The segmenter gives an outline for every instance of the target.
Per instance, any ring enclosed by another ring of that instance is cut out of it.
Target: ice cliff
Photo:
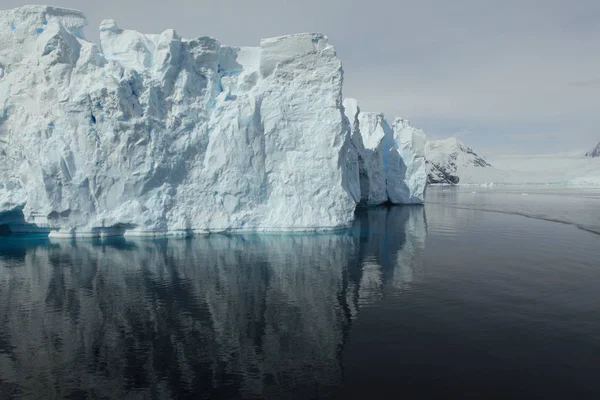
[[[492,166],[486,160],[475,153],[472,149],[468,147],[457,138],[452,137],[444,140],[431,140],[426,142],[425,149],[425,155],[427,162],[427,182],[430,184],[455,184],[459,183],[461,176],[474,168],[484,168]]]
[[[260,230],[265,231],[330,229],[350,226],[356,203],[369,197],[369,204],[389,200],[394,203],[420,202],[425,181],[420,171],[421,137],[399,121],[384,133],[387,149],[382,154],[388,197],[381,193],[381,185],[365,185],[360,173],[373,141],[361,139],[345,115],[342,100],[343,73],[340,60],[323,34],[298,34],[262,40],[258,47],[230,47],[210,37],[183,39],[173,29],[153,36],[119,28],[113,20],[104,20],[100,27],[100,46],[85,40],[82,33],[87,21],[81,12],[46,6],[27,6],[0,13],[0,225],[5,231],[46,229],[53,236],[187,234],[197,232]]]
[[[344,99],[344,105],[345,113],[351,125],[352,137],[352,143],[358,154],[359,179],[361,202],[365,204],[400,203],[423,203],[426,181],[425,146],[426,138],[424,132],[411,126],[409,121],[396,117],[391,127],[382,113],[362,112],[359,107],[356,99]]]

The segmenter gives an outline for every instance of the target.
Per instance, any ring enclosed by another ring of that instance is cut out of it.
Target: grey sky
[[[86,33],[89,40],[98,41],[97,27],[103,18],[114,18],[121,27],[151,33],[173,28],[184,37],[207,35],[216,37],[224,44],[257,45],[260,38],[298,32],[322,32],[327,34],[343,62],[345,73],[345,96],[358,98],[362,110],[385,112],[387,117],[401,116],[409,119],[434,139],[456,134],[477,150],[487,153],[535,153],[591,149],[600,139],[600,0],[415,0],[411,1],[271,0],[175,0],[165,1],[113,0],[93,1],[55,0],[51,4],[82,10],[87,14],[90,24]],[[2,0],[1,8],[17,7],[29,2],[16,0]]]

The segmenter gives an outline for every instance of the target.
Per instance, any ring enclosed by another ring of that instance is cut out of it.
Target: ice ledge
[[[26,5],[21,7],[5,10],[0,10],[0,21],[9,19],[11,29],[15,30],[19,28],[15,23],[31,23],[35,24],[38,19],[40,24],[45,25],[49,20],[58,19],[62,24],[66,28],[73,31],[77,31],[88,25],[87,19],[84,13],[80,11],[72,9],[45,5]]]
[[[301,33],[270,38],[262,39],[260,43],[261,52],[260,72],[263,77],[269,76],[278,63],[291,61],[296,57],[302,56],[308,54],[327,50],[331,51],[331,55],[336,56],[332,46],[328,44],[328,40],[325,35],[318,33]]]
[[[50,231],[48,237],[54,239],[98,238],[119,237],[163,238],[174,237],[189,237],[213,234],[247,234],[251,233],[270,234],[284,234],[289,235],[300,234],[323,233],[332,233],[344,231],[350,228],[350,224],[341,226],[323,227],[276,228],[228,228],[198,229],[163,231],[151,231],[123,230],[115,228],[100,229],[96,231]]]
[[[14,8],[6,10],[0,10],[0,15],[4,13],[36,14],[43,13],[47,13],[56,16],[77,16],[85,19],[84,13],[78,10],[69,8],[52,6],[46,5],[25,5],[23,6]]]
[[[328,39],[326,35],[317,32],[307,33],[298,33],[278,36],[274,37],[266,38],[261,39],[261,46],[265,46],[278,45],[284,43],[289,43],[295,41],[298,43],[309,41],[315,44],[324,42],[327,43]]]

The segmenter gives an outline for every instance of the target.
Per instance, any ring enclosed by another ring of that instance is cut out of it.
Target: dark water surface
[[[570,225],[501,213],[452,207],[439,200],[442,192],[432,193],[432,202],[424,207],[379,208],[360,212],[350,233],[313,235],[213,235],[191,239],[161,240],[50,241],[46,239],[1,238],[0,245],[0,398],[116,398],[120,399],[173,398],[378,398],[389,392],[394,399],[453,395],[477,398],[600,398],[600,236]]]

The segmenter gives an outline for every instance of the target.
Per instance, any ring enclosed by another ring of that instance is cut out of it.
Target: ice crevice
[[[310,232],[348,228],[357,204],[422,204],[425,187],[424,133],[398,118],[390,125],[381,114],[360,112],[356,100],[342,98],[343,67],[325,34],[307,33],[263,39],[257,47],[223,46],[214,37],[182,38],[173,30],[151,35],[120,28],[113,19],[101,22],[99,45],[84,40],[85,16],[78,11],[46,6],[28,6],[0,12],[0,174],[0,216],[11,217],[0,224],[6,232],[48,232],[52,237],[189,235],[216,232]]]

